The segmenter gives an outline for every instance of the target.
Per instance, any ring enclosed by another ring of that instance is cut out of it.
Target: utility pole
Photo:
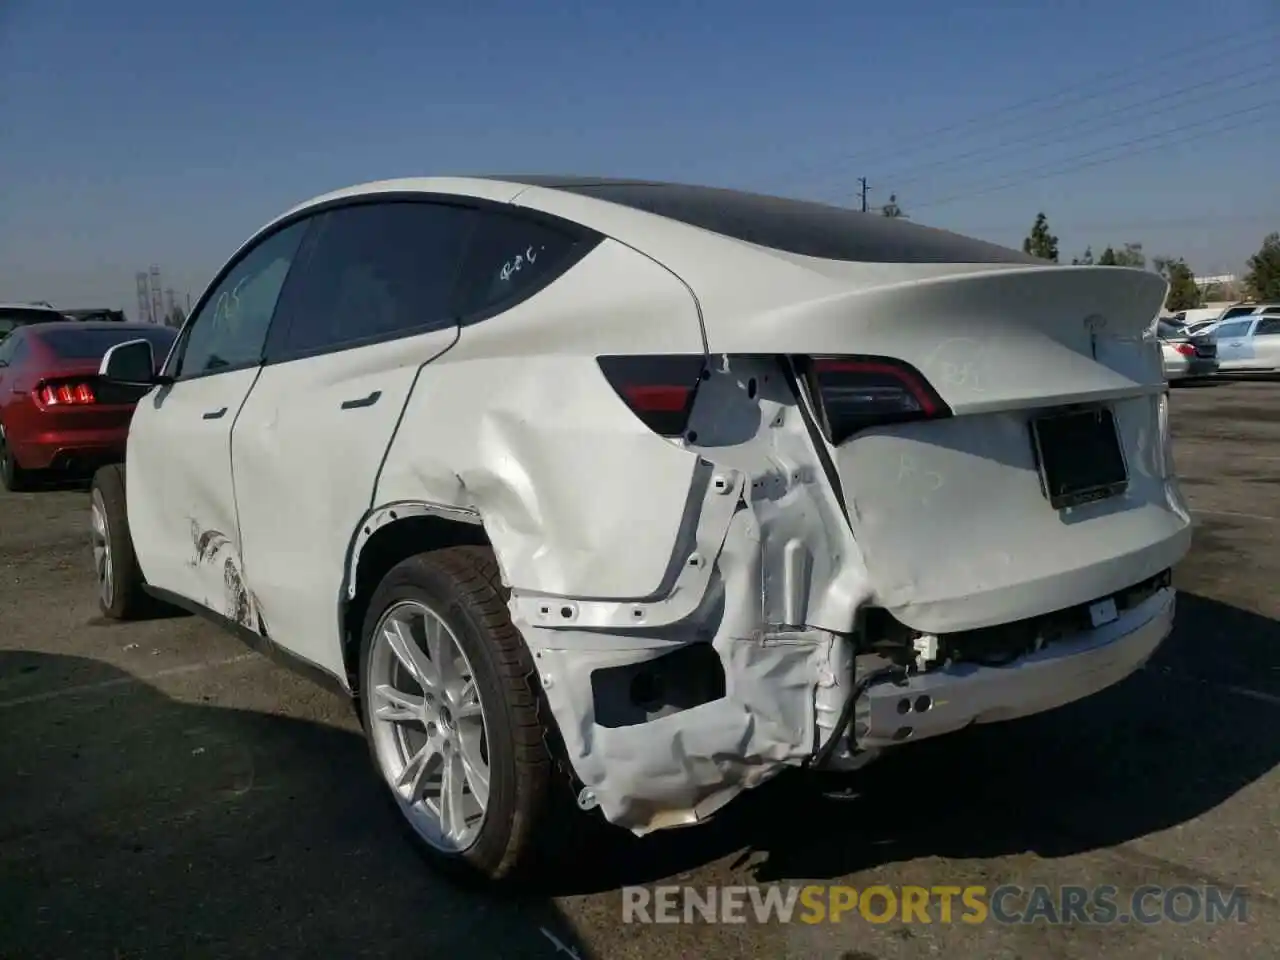
[[[867,212],[867,193],[868,191],[867,180],[864,176],[859,179],[860,186],[861,212]]]

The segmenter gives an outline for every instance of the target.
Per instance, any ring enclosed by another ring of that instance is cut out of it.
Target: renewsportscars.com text
[[[1123,894],[1116,885],[1051,887],[1046,885],[1026,887],[1011,884],[990,888],[983,886],[871,886],[860,889],[850,886],[725,886],[700,888],[680,886],[626,887],[622,889],[623,923],[834,923],[850,921],[919,923],[1008,924],[1126,924],[1246,922],[1246,890],[1208,886],[1141,886]]]

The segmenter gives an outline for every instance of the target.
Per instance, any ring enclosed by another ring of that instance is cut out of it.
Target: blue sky
[[[1039,209],[1047,213],[1066,260],[1083,249],[1140,240],[1150,254],[1184,255],[1199,274],[1240,269],[1267,232],[1280,226],[1280,4],[1275,0],[975,0],[967,5],[928,0],[763,3],[677,0],[460,4],[222,0],[213,4],[150,0],[0,0],[0,299],[46,299],[64,307],[112,305],[136,314],[133,274],[155,262],[168,285],[194,298],[233,249],[263,222],[302,199],[351,182],[435,173],[556,171],[678,179],[854,204],[860,175],[868,178],[872,205],[896,191],[904,210],[918,220],[1018,246]]]

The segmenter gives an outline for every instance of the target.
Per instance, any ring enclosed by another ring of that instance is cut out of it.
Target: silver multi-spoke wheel
[[[109,537],[109,527],[106,507],[100,490],[94,488],[91,499],[91,539],[95,569],[100,598],[105,606],[111,606],[114,586],[114,572]]]
[[[381,770],[397,795],[409,821],[426,842],[444,853],[459,853],[474,844],[487,814],[490,778],[489,731],[470,662],[449,625],[423,602],[404,600],[389,606],[374,629],[367,667],[370,733]]]

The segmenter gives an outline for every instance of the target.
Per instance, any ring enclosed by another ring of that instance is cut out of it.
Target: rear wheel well
[[[492,546],[482,525],[428,515],[404,517],[378,529],[365,544],[359,555],[355,575],[356,594],[349,600],[344,597],[342,616],[344,664],[351,691],[358,696],[359,672],[358,658],[364,621],[374,592],[388,572],[399,563],[417,554],[463,545]]]

